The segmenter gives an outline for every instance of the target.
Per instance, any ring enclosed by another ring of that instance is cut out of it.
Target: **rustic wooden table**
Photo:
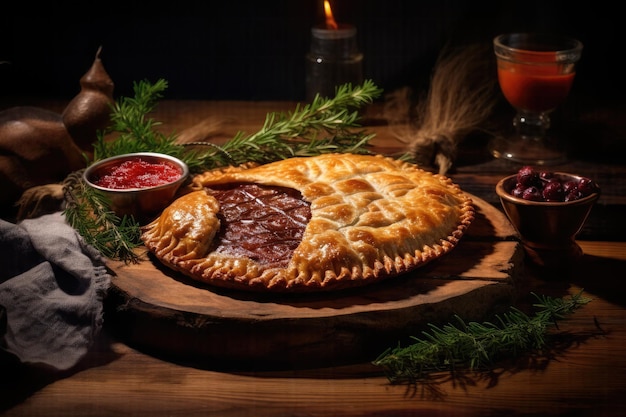
[[[626,295],[623,272],[626,268],[626,246],[623,216],[626,197],[624,192],[626,168],[625,164],[579,158],[559,167],[563,171],[572,171],[595,178],[601,184],[603,193],[578,239],[585,255],[576,268],[546,275],[531,268],[525,270],[524,290],[559,297],[577,293],[582,289],[592,301],[567,320],[560,323],[560,329],[567,337],[548,357],[530,358],[501,365],[487,373],[437,374],[429,381],[415,385],[392,385],[379,369],[368,362],[309,369],[250,371],[246,370],[232,371],[176,361],[129,346],[106,325],[97,345],[78,369],[62,375],[16,366],[2,371],[0,394],[0,414],[8,416],[99,416],[112,415],[147,416],[262,416],[266,415],[287,416],[422,416],[499,416],[503,415],[570,416],[622,416],[626,407]],[[295,103],[251,102],[163,101],[153,117],[163,122],[162,129],[177,132],[207,120],[220,122],[216,140],[231,138],[237,131],[254,132],[260,127],[268,111],[292,110]],[[460,161],[450,177],[467,191],[498,207],[494,186],[498,179],[515,171],[517,166],[478,154],[472,149],[471,158]],[[382,150],[399,150],[405,145],[396,141],[387,126],[378,122],[377,109],[372,109],[367,128],[377,134],[374,144]],[[14,374],[9,380],[6,371]]]

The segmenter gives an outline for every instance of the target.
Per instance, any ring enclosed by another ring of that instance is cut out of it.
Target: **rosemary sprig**
[[[359,117],[358,108],[371,102],[383,92],[372,81],[365,81],[362,85],[354,86],[347,84],[337,87],[335,98],[325,98],[316,95],[312,103],[303,106],[297,105],[294,111],[286,113],[269,113],[266,117],[263,125],[260,130],[252,134],[239,132],[222,146],[214,145],[207,152],[194,154],[184,160],[202,169],[210,169],[230,165],[238,165],[249,162],[262,164],[297,156],[313,156],[326,153],[368,153],[367,146],[374,135],[357,130]]]
[[[370,81],[366,81],[360,86],[344,85],[337,88],[335,98],[316,97],[311,104],[296,108],[292,113],[269,113],[262,128],[251,136],[240,132],[223,145],[211,144],[206,151],[194,151],[176,142],[176,136],[164,134],[156,129],[161,124],[148,117],[169,84],[162,79],[153,84],[145,80],[134,84],[134,97],[122,97],[112,106],[111,125],[99,133],[94,147],[94,161],[126,153],[143,152],[157,152],[177,157],[187,163],[192,173],[231,165],[238,165],[249,162],[266,163],[295,156],[311,156],[333,152],[367,153],[368,142],[374,136],[354,129],[360,127],[358,109],[378,97],[383,92]],[[81,177],[71,174],[65,182],[66,205],[65,214],[68,221],[87,241],[107,257],[135,263],[139,259],[133,250],[141,244],[139,224],[132,218],[118,218],[110,209],[105,195],[84,185]]]
[[[94,161],[96,161],[110,157],[127,153],[144,152],[153,152],[162,153],[181,158],[184,152],[184,148],[177,144],[175,136],[171,135],[167,136],[157,130],[161,123],[149,118],[148,114],[155,109],[159,99],[163,97],[162,93],[167,88],[168,84],[165,80],[161,79],[152,84],[147,81],[142,81],[134,84],[134,97],[122,97],[114,103],[110,117],[111,125],[102,131],[98,132],[97,140],[94,144]],[[113,140],[108,139],[109,134],[117,134]]]
[[[370,79],[355,87],[348,83],[337,88],[335,97],[327,98],[316,96],[312,103],[302,106],[298,104],[293,112],[268,114],[262,127],[258,132],[251,134],[239,132],[223,145],[212,144],[207,151],[188,151],[185,146],[177,143],[174,135],[167,136],[154,129],[161,124],[147,117],[155,107],[167,85],[166,81],[160,80],[154,84],[144,81],[134,84],[135,98],[124,97],[115,104],[111,117],[112,125],[104,131],[99,132],[98,139],[94,146],[94,161],[125,153],[146,151],[163,153],[180,158],[189,166],[192,172],[251,162],[262,164],[296,156],[312,156],[330,152],[347,153],[368,153],[367,146],[374,135],[355,129],[360,128],[358,109],[378,97],[382,91]],[[119,135],[113,140],[105,139],[111,132]]]
[[[582,296],[582,290],[568,299],[553,298],[532,293],[538,302],[532,305],[540,310],[530,317],[518,309],[513,307],[505,314],[496,316],[496,322],[466,323],[459,316],[455,316],[456,324],[449,323],[441,327],[429,323],[429,331],[422,332],[423,337],[412,337],[414,343],[408,346],[386,349],[372,364],[382,367],[390,382],[395,383],[407,382],[412,383],[424,379],[432,372],[465,368],[472,370],[487,368],[499,358],[517,356],[525,352],[539,351],[547,346],[548,327],[557,325],[557,321],[572,313],[591,300]]]
[[[116,214],[109,209],[109,201],[102,193],[87,186],[82,179],[82,170],[71,173],[65,180],[63,186],[66,204],[64,214],[68,223],[74,227],[80,235],[84,237],[86,242],[94,247],[103,255],[111,259],[117,259],[126,262],[136,262],[140,259],[134,250],[140,243],[139,226],[132,218],[124,217],[120,219]]]

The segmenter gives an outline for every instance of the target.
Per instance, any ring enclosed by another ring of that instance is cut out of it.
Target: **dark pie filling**
[[[293,252],[300,243],[305,229],[311,217],[310,205],[302,199],[301,193],[294,189],[241,183],[242,184],[231,184],[226,187],[214,187],[206,190],[220,202],[220,211],[221,229],[218,235],[218,245],[215,249],[216,252],[236,257],[247,257],[269,267],[285,267],[291,258]]]

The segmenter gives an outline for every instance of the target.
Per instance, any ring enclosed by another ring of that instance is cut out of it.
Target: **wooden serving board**
[[[173,360],[214,367],[253,369],[331,366],[359,361],[372,361],[388,347],[407,342],[409,336],[418,334],[429,323],[448,323],[456,313],[467,321],[480,320],[488,315],[508,308],[514,300],[517,277],[522,267],[523,251],[514,230],[502,212],[483,200],[473,197],[477,211],[477,216],[459,245],[444,257],[411,273],[365,287],[331,293],[283,295],[255,294],[219,289],[198,283],[152,260],[130,265],[111,261],[109,265],[113,273],[112,287],[105,302],[105,323],[127,343],[142,350]]]

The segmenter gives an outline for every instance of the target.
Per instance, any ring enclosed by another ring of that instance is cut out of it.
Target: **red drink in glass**
[[[490,151],[494,156],[529,165],[544,165],[561,163],[566,160],[566,152],[554,138],[547,135],[547,131],[550,127],[549,113],[565,101],[571,89],[575,75],[575,66],[581,55],[582,43],[575,39],[564,36],[538,33],[511,33],[497,36],[493,41],[497,64],[498,81],[505,99],[517,110],[512,124],[515,130],[512,135],[495,137],[490,143]]]
[[[561,73],[557,66],[533,66],[529,64],[520,64],[501,61],[498,65],[498,78],[501,89],[508,102],[516,109],[533,112],[544,112],[554,109],[565,100],[571,88],[576,72]]]

